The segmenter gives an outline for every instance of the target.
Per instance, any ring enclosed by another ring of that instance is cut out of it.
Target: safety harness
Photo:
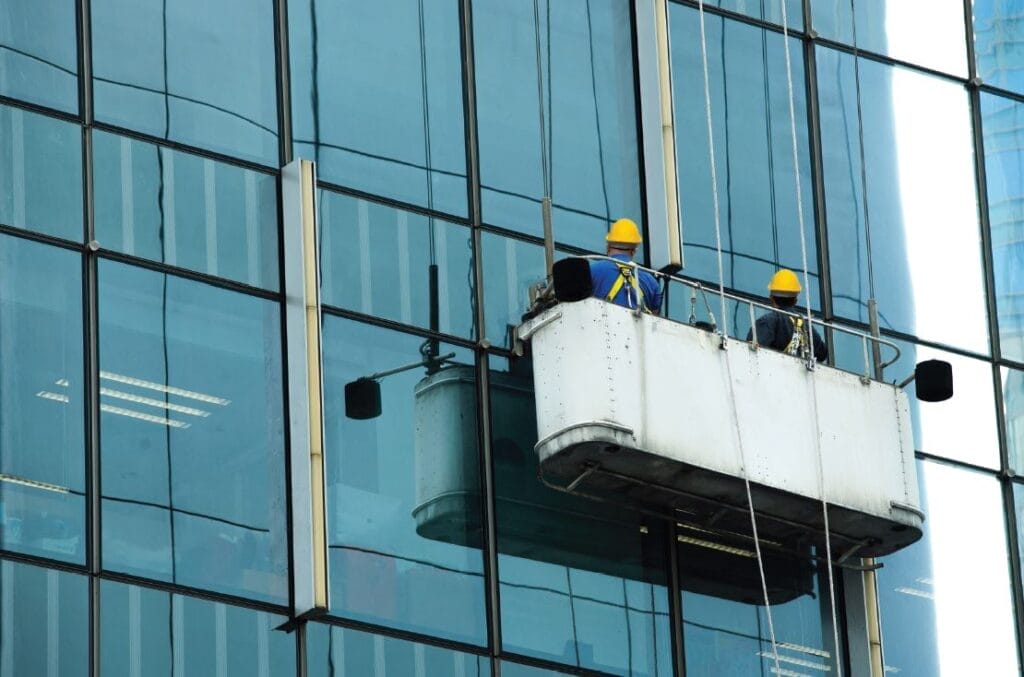
[[[639,308],[645,312],[649,312],[645,297],[638,280],[631,265],[622,263],[614,262],[619,271],[619,275],[613,284],[609,292],[604,299],[611,303],[624,286],[627,288],[627,297],[628,307],[633,308]],[[631,299],[630,290],[631,289],[634,295]]]
[[[793,330],[792,336],[784,351],[786,354],[804,357],[808,356],[808,344],[807,335],[804,330],[802,318],[795,318],[789,315],[788,319],[790,320]]]

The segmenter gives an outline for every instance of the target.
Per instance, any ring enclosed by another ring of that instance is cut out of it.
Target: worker
[[[637,247],[642,241],[639,229],[635,222],[627,218],[622,218],[613,223],[605,238],[607,245],[606,254],[610,259],[591,260],[590,267],[594,296],[631,309],[639,309],[646,312],[657,313],[660,307],[662,294],[659,284],[654,275],[631,264]]]
[[[808,334],[806,330],[806,318],[792,316],[774,310],[756,321],[757,340],[759,344],[788,354],[806,357],[810,352],[808,348]],[[773,307],[792,312],[802,288],[796,274],[790,269],[780,269],[772,277],[768,285],[769,301]],[[812,328],[813,352],[816,361],[825,361],[828,357],[828,347],[817,331]],[[748,341],[752,340],[752,330],[747,336]]]

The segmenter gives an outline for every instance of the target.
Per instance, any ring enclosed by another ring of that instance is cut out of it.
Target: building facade
[[[650,170],[652,63],[644,58],[660,14],[669,40],[671,149],[661,166],[674,166],[685,277],[757,299],[777,266],[807,272],[806,302],[826,322],[867,331],[876,301],[881,334],[901,349],[884,378],[899,382],[924,358],[953,363],[956,393],[949,402],[914,407],[914,436],[927,522],[923,540],[880,561],[875,575],[885,672],[900,676],[1020,674],[1024,611],[1019,525],[1024,498],[1024,216],[1024,4],[1021,0],[843,1],[459,0],[0,0],[0,677],[486,675],[869,675],[853,620],[865,597],[861,572],[835,568],[835,591],[820,558],[793,558],[767,571],[772,588],[794,592],[773,604],[718,590],[683,524],[553,491],[538,482],[530,370],[512,354],[510,338],[544,272],[542,200],[549,195],[559,255],[602,252],[609,222],[629,215],[653,241],[665,229],[664,176]],[[288,354],[281,168],[298,158],[316,162],[330,605],[323,616],[293,621],[295,582]],[[365,420],[346,415],[346,385],[372,376],[380,383],[380,414]],[[860,370],[862,345],[829,332],[832,363]],[[665,313],[686,322],[692,311],[688,294],[671,284]],[[460,491],[438,492],[430,480],[439,467],[457,468]],[[728,333],[742,340],[750,326],[745,311],[729,307]],[[458,406],[427,406],[442,381]]]

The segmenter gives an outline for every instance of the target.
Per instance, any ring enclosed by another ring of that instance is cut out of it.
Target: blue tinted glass
[[[276,83],[274,46],[273,3],[242,0],[96,0],[91,3],[92,21],[94,106],[96,119],[153,135],[276,166],[278,160]]]
[[[686,554],[680,552],[682,572],[684,641],[687,674],[738,677],[759,674],[775,674],[774,654],[756,559],[745,556],[732,556],[712,550],[691,547],[688,557],[701,559],[712,557],[711,563],[727,557],[735,561],[720,565],[707,577],[708,570],[702,562],[688,562]],[[766,554],[765,565],[767,584],[773,598],[770,609],[780,667],[802,666],[799,674],[823,674],[836,670],[827,573],[817,574],[812,561],[780,554]],[[744,599],[737,599],[734,591],[721,582],[723,576],[737,574],[742,577]],[[686,574],[688,566],[705,575]],[[718,593],[693,592],[710,589]]]
[[[923,539],[905,550],[880,560],[884,565],[877,573],[884,653],[888,673],[905,675],[1018,675],[1018,666],[1002,497],[996,477],[932,462],[919,462],[919,479],[926,517]]]
[[[78,112],[78,61],[76,15],[76,3],[65,0],[7,0],[0,8],[0,94],[70,112]]]
[[[926,3],[907,2],[903,0],[842,0],[835,2],[810,2],[813,28],[824,37],[865,50],[966,77],[967,71],[964,7],[961,0],[932,0]],[[855,21],[850,18],[853,10]]]
[[[1010,467],[1019,472],[1024,466],[1024,371],[1015,369],[1003,368],[1001,372],[1002,380],[1002,392],[1004,420]]]
[[[85,677],[89,674],[88,663],[89,649],[88,583],[86,577],[2,560],[0,564],[0,677],[40,676]]]
[[[255,677],[285,677],[295,674],[295,635],[275,630],[287,620],[282,616],[115,582],[101,581],[100,661],[102,674],[132,677],[171,677],[177,675],[243,675]]]
[[[491,674],[489,658],[417,643],[316,623],[307,626],[308,677],[362,677],[372,675],[385,675],[487,677]]]
[[[535,447],[537,436],[531,369],[526,358],[512,361],[507,371],[492,371],[490,382],[492,435],[495,475],[503,648],[510,651],[577,666],[639,677],[672,674],[665,558],[667,535],[659,522],[645,519],[628,509],[573,496],[549,488],[540,481]],[[450,493],[457,489],[453,477],[439,490]]]
[[[1024,361],[1024,229],[1024,104],[1000,97],[981,93],[981,110],[985,157],[985,164],[996,300],[1000,334],[1000,345],[1003,356],[1018,361]]]
[[[790,30],[801,30],[803,25],[802,5],[801,0],[786,0],[785,5],[786,16],[784,22],[783,13],[783,3],[777,0],[769,1],[751,2],[747,0],[710,0],[703,4],[707,7],[713,6],[783,25],[787,25]]]
[[[84,515],[85,468],[84,451],[82,297],[81,258],[76,253],[7,236],[0,236],[0,509],[2,548],[79,563],[85,562]]]
[[[742,23],[705,15],[718,197],[724,285],[763,296],[769,279],[778,267],[804,270],[793,154],[783,36]],[[687,275],[718,282],[719,276],[700,35],[699,12],[673,3],[670,12],[679,194]],[[808,143],[802,50],[798,39],[789,40],[794,86],[793,90],[807,264],[810,273],[812,306],[818,307],[816,240]]]
[[[83,236],[82,217],[81,130],[79,126],[12,107],[0,106],[0,223],[22,228],[81,242]]]
[[[1022,4],[1018,0],[974,0],[972,4],[976,64],[978,76],[986,83],[1024,94],[1024,53],[1021,48],[1024,43],[1024,25],[1021,21]]]
[[[472,288],[474,277],[472,239],[468,228],[438,219],[327,191],[320,191],[319,209],[321,232],[321,283],[323,303],[447,333],[469,337],[475,336]],[[431,280],[434,275],[436,279],[437,326],[431,327]]]
[[[543,195],[538,87],[541,81],[553,204],[553,226],[556,240],[593,250],[602,249],[609,222],[625,215],[640,223],[641,215],[635,86],[631,61],[632,37],[630,4],[613,0],[541,0],[536,24],[532,1],[476,0],[473,11],[483,212],[485,222],[534,235],[543,234],[540,201]],[[541,53],[540,74],[536,57],[538,40]]]
[[[286,601],[288,593],[279,306],[273,302],[117,263],[102,261],[99,270],[99,303],[101,446],[103,501],[103,563],[105,568],[275,602]]]
[[[318,174],[322,180],[457,215],[466,215],[466,180],[460,39],[458,2],[454,0],[376,0],[370,3],[353,0],[313,0],[289,3],[289,39],[295,156],[318,161]]]
[[[834,310],[838,316],[866,322],[872,275],[881,326],[983,353],[989,350],[968,97],[963,86],[901,68],[859,59],[861,114],[858,110],[854,56],[819,47],[817,55],[823,162]],[[957,261],[956,284],[950,284],[948,261]],[[861,165],[860,134],[865,145]]]
[[[487,642],[482,563],[478,533],[480,501],[465,491],[438,492],[439,482],[452,475],[472,488],[479,485],[475,374],[471,353],[442,344],[436,346],[437,356],[453,356],[449,362],[403,371],[380,379],[381,416],[361,421],[345,416],[345,386],[360,378],[420,361],[436,347],[419,338],[327,315],[324,321],[325,414],[331,601],[334,614],[478,644]]]
[[[530,287],[545,280],[545,260],[543,246],[485,232],[482,235],[482,249],[484,277],[484,295],[486,326],[485,337],[496,345],[511,345],[511,329],[520,323],[523,315],[529,307]],[[563,258],[564,252],[556,251],[556,259]]]
[[[96,238],[104,248],[275,290],[278,286],[277,219],[277,177],[99,131],[93,134]]]
[[[558,671],[519,664],[508,661],[501,661],[501,673],[502,677],[554,677],[566,674]]]

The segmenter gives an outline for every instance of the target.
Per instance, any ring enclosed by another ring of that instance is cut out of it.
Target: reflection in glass
[[[7,0],[0,8],[0,94],[73,113],[78,112],[78,48],[76,18],[76,4],[65,0]]]
[[[447,472],[455,473],[471,484],[479,484],[476,396],[472,354],[465,350],[327,315],[324,320],[325,411],[331,602],[330,613],[476,644],[485,644],[483,561],[478,538],[472,538],[474,524],[479,524],[480,501],[453,494],[438,497],[431,487]],[[345,386],[357,379],[405,365],[415,365],[431,355],[452,356],[441,364],[433,363],[380,378],[381,416],[359,421],[345,416]],[[436,525],[445,529],[442,537],[430,530]],[[440,523],[431,519],[439,512],[446,516]]]
[[[277,109],[273,15],[271,2],[254,3],[244,0],[92,0],[91,7],[94,106],[96,119],[152,135],[275,166],[278,162]]]
[[[503,237],[484,231],[481,238],[484,276],[484,295],[486,326],[485,336],[495,345],[511,346],[511,329],[520,323],[530,304],[530,288],[546,279],[544,252],[543,246],[515,239]],[[556,261],[567,254],[556,249]]]
[[[280,326],[277,303],[118,263],[99,262],[99,308],[103,555],[104,568],[283,604],[288,594]]]
[[[557,677],[568,673],[557,672],[553,670],[514,663],[507,661],[500,661],[502,677]]]
[[[866,303],[873,291],[878,301],[881,326],[982,353],[989,352],[968,99],[964,86],[860,58],[860,81],[863,127],[859,126],[853,56],[820,47],[817,51],[824,172],[834,308],[837,315],[867,323]],[[955,284],[950,281],[950,260],[958,262]],[[863,133],[864,165],[862,169],[858,138]],[[861,184],[862,173],[867,177],[867,189]],[[865,189],[868,213],[864,215]]]
[[[1000,0],[972,0],[976,64],[978,76],[987,84],[1024,94],[1024,61],[1022,57],[1021,46],[1024,41],[1024,25],[1021,21],[1021,6],[1019,2]]]
[[[490,658],[412,642],[312,622],[307,628],[308,677],[365,677],[371,675],[445,676],[490,677]]]
[[[611,221],[626,216],[641,222],[638,143],[633,71],[630,4],[614,0],[541,0],[536,23],[532,1],[476,0],[473,9],[483,214],[485,222],[537,236],[542,235],[541,201],[543,190],[538,92],[537,41],[541,52],[540,72],[553,204],[553,224],[556,241],[594,250],[604,249],[603,237]]]
[[[774,656],[766,609],[761,602],[732,600],[726,597],[685,592],[685,580],[682,602],[687,675],[706,677],[727,677],[775,673]],[[810,579],[812,584],[799,590],[800,596],[793,596],[797,591],[786,593],[781,601],[771,604],[771,613],[781,669],[800,667],[800,673],[822,674],[836,670],[836,655],[833,645],[832,619],[827,573],[820,571],[816,577],[802,576],[801,587]],[[794,559],[792,571],[784,569],[766,570],[768,587],[777,593],[789,585],[791,575],[800,567],[813,571],[810,561],[798,562]],[[756,561],[748,558],[749,578],[758,584],[753,594],[762,595]]]
[[[320,179],[358,190],[457,215],[467,214],[467,200],[459,14],[456,0],[313,0],[289,3],[289,39],[295,156],[317,161]]]
[[[1002,381],[1002,392],[1006,439],[1010,468],[1019,474],[1024,468],[1024,371],[1004,367],[1001,371]]]
[[[919,474],[926,517],[924,538],[909,548],[880,560],[885,565],[877,572],[886,671],[911,677],[940,675],[1017,675],[1018,668],[1004,519],[1000,487],[995,477],[934,462],[919,462]]]
[[[0,223],[80,242],[83,236],[82,217],[81,128],[77,125],[12,107],[0,106]]]
[[[3,677],[40,676],[84,677],[88,675],[89,638],[88,581],[82,576],[3,560],[0,564],[0,673]]]
[[[179,675],[243,675],[257,677],[285,677],[295,674],[295,640],[292,634],[274,630],[286,621],[285,617],[166,592],[103,580],[100,591],[101,625],[99,630],[101,674],[131,677],[171,677]]]
[[[77,253],[4,235],[0,237],[0,523],[0,544],[4,549],[84,564],[85,481],[83,389],[83,336],[81,258]]]
[[[720,222],[725,286],[765,296],[768,280],[778,267],[803,270],[789,105],[783,37],[779,34],[710,15],[705,17]],[[699,11],[674,3],[670,7],[674,101],[676,120],[680,202],[687,275],[717,282],[719,278],[702,63]],[[813,307],[818,307],[816,241],[808,143],[802,50],[798,39],[790,39],[796,122],[804,228]]]
[[[778,1],[768,2],[749,2],[749,0],[710,0],[705,3],[705,7],[717,7],[774,23],[779,25],[783,25],[782,3]],[[786,23],[790,30],[801,30],[803,25],[803,14],[801,0],[786,0]]]
[[[583,667],[638,676],[672,674],[665,564],[666,536],[663,525],[624,508],[561,493],[540,483],[534,446],[537,440],[531,366],[526,358],[513,361],[506,371],[491,372],[492,439],[495,473],[503,645],[509,651]]]
[[[278,287],[277,260],[277,182],[275,177],[97,130],[93,135],[96,237],[105,248],[271,289]]]
[[[953,370],[954,393],[952,398],[944,402],[921,402],[916,397],[916,387],[913,382],[905,388],[909,401],[916,450],[972,464],[994,468],[999,468],[999,447],[992,374],[990,363],[948,352],[887,338],[901,350],[900,359],[885,369],[884,380],[889,383],[900,382],[913,374],[916,362],[934,359],[950,362]],[[859,374],[864,374],[864,347],[860,340],[840,332],[834,332],[837,367]],[[882,361],[890,359],[894,354],[889,347],[882,347]]]
[[[1024,362],[1024,104],[993,95],[981,93],[981,110],[985,157],[985,166],[995,288],[1002,356]]]
[[[320,191],[320,230],[322,303],[451,334],[472,337],[474,332],[472,239],[468,228],[442,220],[327,191]],[[437,325],[431,328],[432,286],[436,282]]]
[[[964,77],[967,73],[966,41],[963,3],[958,0],[931,0],[924,4],[900,0],[844,0],[835,2],[814,2],[810,4],[814,29],[823,37],[865,50]]]

